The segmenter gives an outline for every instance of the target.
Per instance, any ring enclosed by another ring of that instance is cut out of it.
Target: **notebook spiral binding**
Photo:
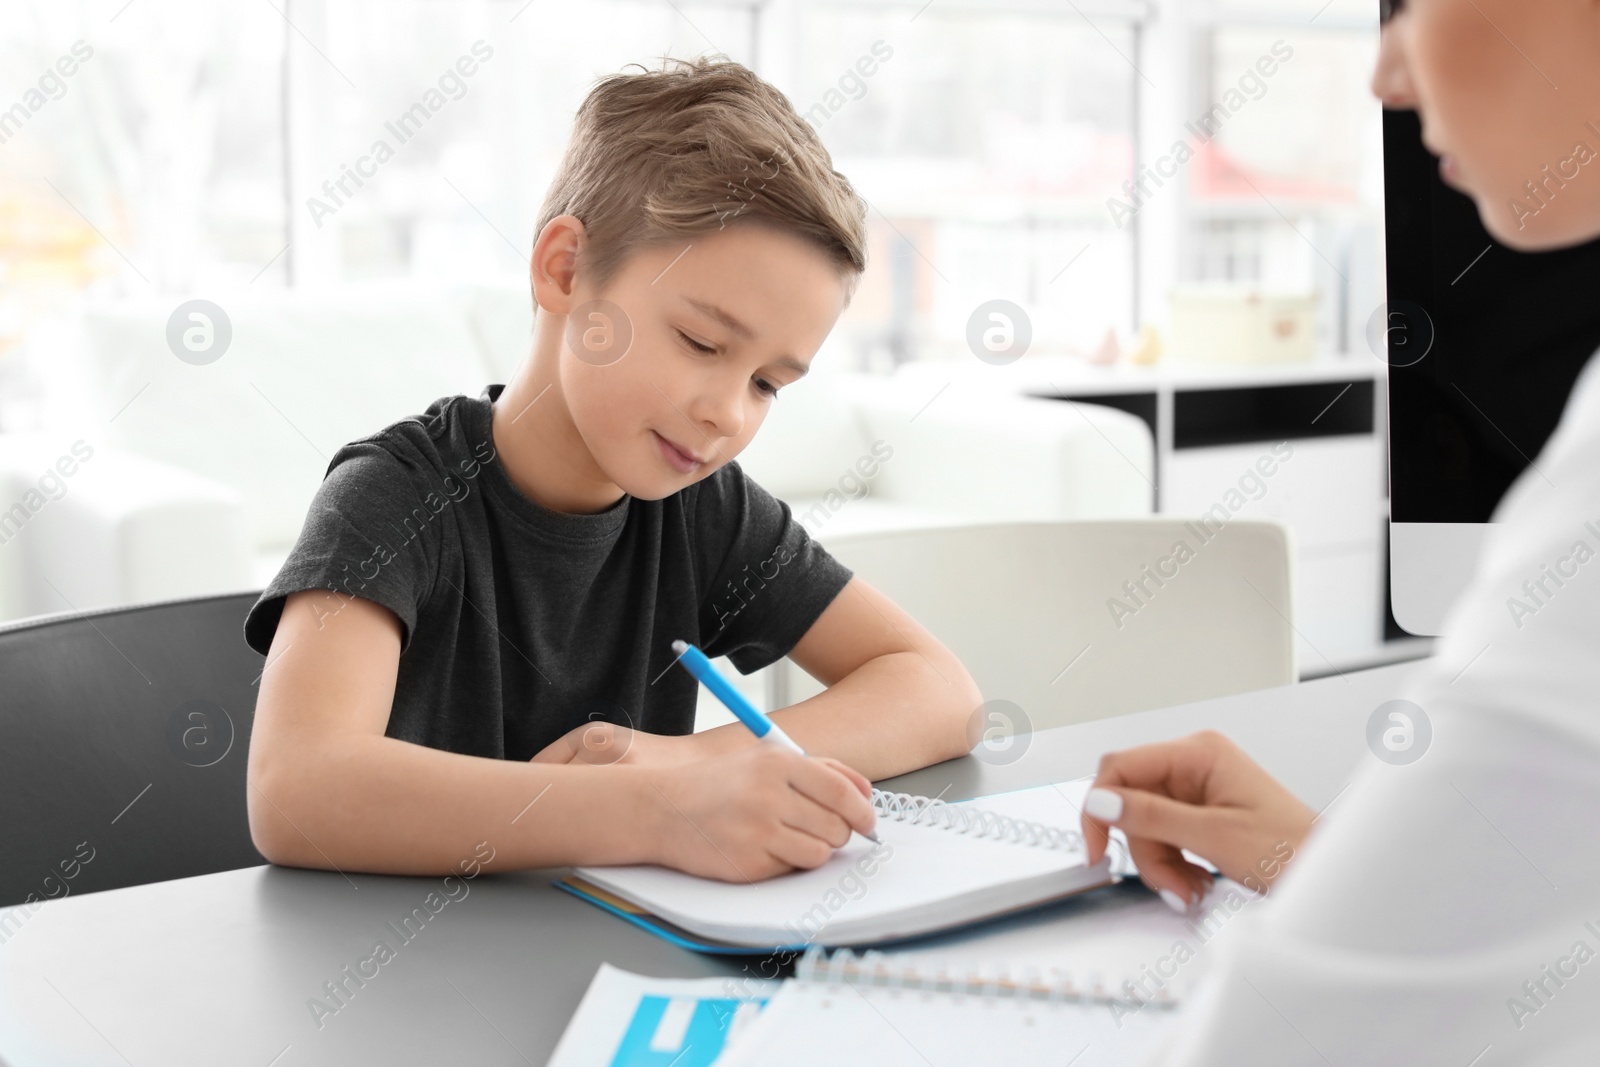
[[[1021,974],[966,964],[957,967],[933,959],[921,964],[871,949],[858,955],[846,947],[827,952],[820,946],[812,945],[796,963],[795,978],[813,983],[863,985],[916,992],[962,994],[992,998],[1037,1000],[1049,1003],[1115,1004],[1136,1010],[1148,1007],[1171,1009],[1180,1002],[1164,985],[1152,992],[1138,987],[1132,977],[1113,988],[1101,972],[1087,973],[1085,982],[1077,982],[1072,972],[1058,968],[1027,967]]]
[[[1036,847],[1077,850],[1084,848],[1083,836],[1076,831],[1015,818],[971,807],[956,807],[936,798],[873,789],[872,805],[879,816],[913,824],[930,825],[971,836]]]

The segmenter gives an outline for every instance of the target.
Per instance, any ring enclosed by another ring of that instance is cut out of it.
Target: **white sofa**
[[[219,360],[201,367],[178,360],[166,345],[166,324],[178,298],[87,305],[64,329],[39,334],[28,358],[43,388],[37,430],[0,436],[0,619],[263,586],[282,563],[334,450],[453,393],[478,394],[489,381],[505,381],[528,347],[531,319],[526,290],[479,288],[437,293],[369,286],[328,295],[269,293],[218,299],[233,324],[231,346]],[[948,390],[930,403],[888,380],[838,372],[845,353],[824,350],[808,380],[783,392],[757,439],[739,459],[753,477],[789,503],[819,538],[838,532],[1019,519],[1121,518],[1149,514],[1152,443],[1143,422],[1111,409],[1082,407],[1089,420],[1049,402],[1001,393]],[[80,440],[93,456],[77,464],[58,499],[32,488]],[[892,454],[864,477],[875,441]]]
[[[893,379],[830,370],[831,352],[821,352],[806,379],[780,393],[759,433],[739,459],[753,479],[789,503],[798,519],[819,539],[871,531],[1006,521],[1132,518],[1150,514],[1153,504],[1153,440],[1144,421],[1111,408],[1081,405],[1076,413],[1055,402],[1000,390],[909,388]]]

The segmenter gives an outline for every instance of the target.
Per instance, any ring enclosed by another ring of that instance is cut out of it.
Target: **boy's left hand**
[[[584,724],[569,731],[531,758],[530,762],[601,765],[670,766],[696,761],[708,755],[694,735],[672,736],[654,734],[606,722],[595,721]]]

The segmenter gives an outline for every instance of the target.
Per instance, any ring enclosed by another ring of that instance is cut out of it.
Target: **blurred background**
[[[530,320],[525,270],[537,212],[581,100],[596,77],[660,57],[721,53],[750,66],[790,97],[869,204],[870,268],[819,362],[829,373],[786,392],[745,465],[825,541],[875,530],[1011,520],[1095,521],[1208,513],[1281,522],[1290,536],[1297,673],[1305,678],[1418,652],[1388,618],[1382,361],[1369,337],[1384,294],[1381,110],[1366,88],[1377,45],[1377,4],[1368,0],[989,0],[699,2],[651,0],[11,0],[0,43],[0,387],[0,619],[258,587],[277,570],[334,450],[445,395],[504,381],[525,351]],[[881,477],[842,485],[845,508],[813,506],[878,438],[901,444]],[[1295,456],[1228,496],[1275,442],[1288,440]],[[1128,573],[1083,596],[1101,614]]]

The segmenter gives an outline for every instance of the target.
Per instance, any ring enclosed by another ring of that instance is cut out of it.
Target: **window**
[[[1216,20],[1197,29],[1200,91],[1188,109],[1197,116],[1245,83],[1245,102],[1200,150],[1189,170],[1188,216],[1182,236],[1181,276],[1188,281],[1238,281],[1319,292],[1321,299],[1319,331],[1323,351],[1359,349],[1366,319],[1382,299],[1382,167],[1381,108],[1368,89],[1377,46],[1375,4],[1336,2],[1311,21],[1317,7],[1229,3]],[[1272,57],[1275,76],[1247,80],[1262,57]]]
[[[1364,87],[1375,48],[1375,6],[1365,0],[1126,2],[843,0],[547,3],[543,0],[281,0],[241,5],[134,3],[116,11],[87,0],[21,0],[23,31],[0,42],[8,107],[80,39],[94,51],[59,95],[9,129],[0,121],[0,266],[9,284],[0,297],[0,354],[47,308],[79,290],[174,294],[241,286],[335,286],[372,280],[433,284],[479,281],[521,285],[540,202],[564,147],[573,112],[595,78],[635,62],[719,52],[750,64],[787,93],[870,204],[870,267],[838,332],[862,365],[882,370],[905,359],[965,352],[968,317],[996,297],[1019,303],[1032,319],[1034,352],[1092,349],[1109,328],[1126,336],[1161,309],[1135,296],[1159,301],[1165,280],[1268,280],[1322,290],[1326,346],[1342,349],[1381,296],[1381,157],[1377,112]],[[1155,146],[1137,130],[1155,95],[1180,94],[1183,113],[1201,114],[1281,39],[1295,56],[1187,167],[1177,216],[1120,226],[1108,208]],[[1164,9],[1181,10],[1193,77],[1146,79],[1135,70]]]
[[[1133,15],[1083,14],[1067,3],[1006,6],[819,3],[804,9],[796,56],[798,66],[791,95],[870,206],[871,264],[841,328],[864,362],[879,368],[914,357],[965,353],[968,318],[981,303],[1001,297],[1022,305],[1032,321],[1034,350],[1094,344],[1107,329],[1132,327],[1132,231],[1118,230],[1105,210],[1105,198],[1132,174],[1136,47]]]

